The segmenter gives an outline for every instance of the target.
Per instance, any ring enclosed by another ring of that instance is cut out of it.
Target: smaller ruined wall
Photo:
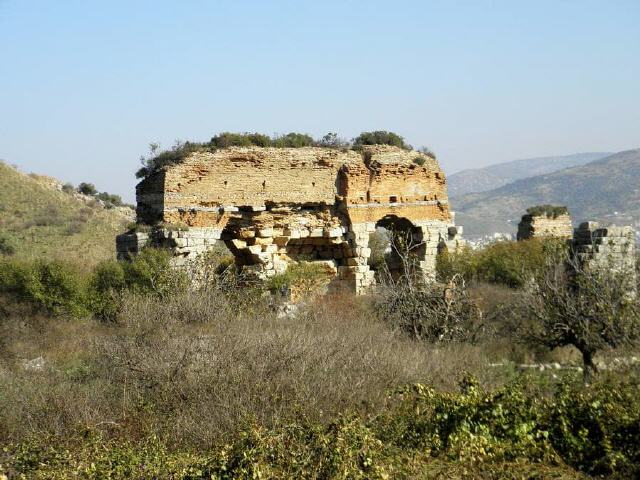
[[[582,268],[606,268],[633,273],[635,269],[635,233],[632,227],[628,226],[620,227],[614,225],[602,228],[597,222],[583,222],[575,231],[571,244],[574,257]]]
[[[633,228],[629,226],[620,227],[614,226],[602,227],[596,222],[583,222],[575,231],[571,243],[572,265],[570,265],[570,272],[578,269],[584,271],[602,270],[622,273],[627,276],[629,280],[628,287],[631,294],[635,296],[637,288],[636,279],[636,262],[635,233]]]
[[[518,226],[517,241],[535,238],[544,238],[551,237],[568,239],[572,237],[573,230],[571,218],[568,214],[565,214],[554,217],[544,215],[536,216],[528,214],[523,216]]]

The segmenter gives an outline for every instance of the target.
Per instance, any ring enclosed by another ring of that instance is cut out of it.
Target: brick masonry
[[[449,209],[445,176],[435,160],[421,153],[388,146],[371,146],[359,151],[311,147],[293,148],[232,147],[212,153],[194,153],[179,164],[162,170],[141,181],[137,187],[137,223],[154,226],[149,234],[127,233],[117,237],[118,258],[127,258],[146,245],[163,246],[173,249],[175,265],[183,264],[206,252],[216,241],[223,240],[234,256],[236,265],[243,273],[265,278],[285,271],[289,263],[301,260],[323,262],[335,277],[330,287],[361,293],[374,283],[374,273],[369,267],[369,236],[381,223],[408,222],[415,238],[424,244],[419,253],[420,265],[426,277],[434,278],[436,254],[440,248],[457,248],[462,228],[453,226],[453,216]],[[185,229],[166,228],[167,225],[185,225]]]

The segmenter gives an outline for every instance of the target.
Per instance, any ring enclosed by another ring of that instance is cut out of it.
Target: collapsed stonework
[[[528,213],[522,216],[521,220],[518,225],[517,238],[518,241],[534,238],[546,238],[551,237],[568,239],[572,237],[573,229],[572,223],[570,215],[566,213],[555,216],[544,214],[544,213],[536,215]]]
[[[436,253],[443,248],[456,248],[462,231],[453,225],[453,216],[449,209],[445,177],[436,160],[422,153],[389,146],[366,146],[360,151],[313,147],[291,148],[231,147],[211,153],[193,153],[180,163],[153,173],[137,185],[137,223],[155,226],[149,233],[127,233],[117,237],[118,258],[127,258],[147,245],[168,247],[173,251],[175,265],[184,265],[206,252],[220,239],[225,243],[234,256],[237,267],[243,274],[266,278],[285,271],[290,262],[302,261],[321,262],[334,277],[330,287],[361,293],[376,281],[369,265],[369,236],[378,226],[405,231],[420,246],[415,252],[422,272],[432,279],[435,275]],[[183,224],[189,229],[170,228],[166,226]]]
[[[629,226],[620,227],[614,226],[602,227],[596,222],[582,222],[574,233],[573,238],[570,243],[572,264],[569,270],[590,271],[598,270],[611,271],[624,275],[628,282],[627,288],[632,296],[636,295],[637,286],[636,277],[636,266],[635,233],[633,228]]]

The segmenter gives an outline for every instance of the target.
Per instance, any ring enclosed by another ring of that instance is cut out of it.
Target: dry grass
[[[117,324],[107,325],[90,320],[54,320],[14,311],[1,325],[3,342],[0,360],[0,440],[19,440],[32,434],[51,433],[61,436],[84,428],[97,429],[116,436],[141,437],[155,432],[172,444],[209,446],[254,420],[268,426],[276,426],[305,417],[312,420],[326,421],[347,410],[375,411],[392,388],[419,380],[441,389],[454,389],[463,371],[472,371],[489,384],[500,380],[484,367],[488,360],[482,346],[455,344],[438,348],[412,340],[392,330],[374,314],[369,299],[348,297],[327,297],[299,312],[296,318],[279,318],[265,301],[238,304],[217,292],[179,295],[161,304],[150,298],[127,298]],[[47,361],[41,371],[24,369],[23,361],[41,356]]]

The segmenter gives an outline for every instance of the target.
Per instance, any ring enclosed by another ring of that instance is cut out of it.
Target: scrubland
[[[583,384],[580,354],[570,346],[549,351],[525,341],[514,324],[515,308],[522,299],[526,277],[539,274],[553,250],[535,243],[506,244],[478,253],[439,259],[442,280],[460,282],[455,299],[462,308],[443,310],[438,291],[422,290],[420,295],[397,294],[404,286],[396,282],[393,292],[383,287],[367,296],[335,295],[310,297],[292,314],[283,314],[279,299],[261,284],[241,285],[215,268],[217,279],[198,291],[187,288],[179,274],[171,271],[162,252],[150,252],[132,264],[103,263],[90,273],[59,262],[0,261],[0,474],[14,478],[584,478],[590,475],[629,479],[640,475],[640,366],[626,361],[614,369],[602,370],[588,387]],[[631,344],[598,352],[601,359],[632,358],[637,352]],[[565,368],[540,370],[520,367],[534,362],[557,363]],[[516,317],[521,324],[534,320]]]

